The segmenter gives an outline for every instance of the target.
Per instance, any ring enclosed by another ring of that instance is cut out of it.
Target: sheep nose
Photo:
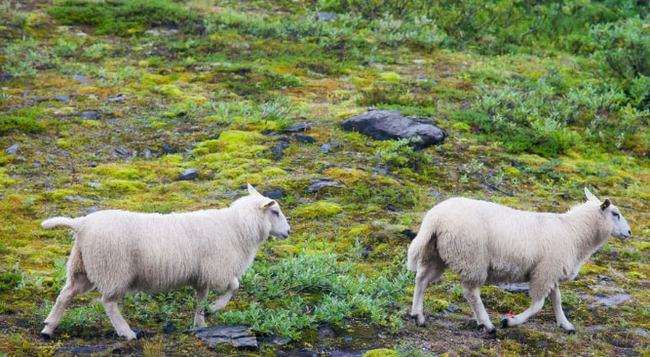
[[[632,235],[631,230],[628,230],[627,235],[630,236]]]

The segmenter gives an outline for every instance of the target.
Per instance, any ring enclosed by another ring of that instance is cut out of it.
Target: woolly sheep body
[[[594,198],[562,214],[522,211],[489,202],[457,197],[446,200],[435,206],[425,215],[420,231],[409,247],[407,267],[417,273],[416,286],[411,314],[423,324],[422,302],[424,291],[429,283],[437,281],[445,268],[449,268],[460,275],[466,297],[472,306],[478,323],[491,332],[495,331],[481,302],[478,288],[486,283],[521,282],[530,282],[530,295],[536,306],[512,320],[507,320],[503,323],[508,327],[521,323],[534,313],[550,291],[554,302],[559,299],[558,282],[574,278],[585,260],[606,242],[607,238],[615,231],[614,221],[606,217],[599,201]],[[571,331],[573,327],[565,318],[560,306],[555,310],[559,325]],[[629,227],[623,218],[623,230],[629,234]]]
[[[287,237],[290,228],[275,201],[260,195],[250,186],[251,194],[236,201],[228,208],[169,214],[141,213],[116,210],[99,211],[80,218],[54,217],[43,222],[43,227],[68,226],[74,230],[75,241],[68,262],[67,270],[68,280],[46,321],[42,334],[49,337],[58,324],[65,308],[74,295],[93,289],[100,291],[108,314],[119,335],[130,339],[136,337],[119,313],[114,303],[130,291],[161,292],[187,285],[196,288],[198,299],[205,299],[208,289],[215,289],[225,293],[215,304],[217,310],[225,305],[239,285],[239,279],[253,261],[259,246],[270,234]],[[201,326],[205,324],[202,307],[195,313],[195,324]]]

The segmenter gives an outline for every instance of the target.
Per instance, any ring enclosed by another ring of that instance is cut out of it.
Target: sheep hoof
[[[565,333],[566,333],[571,335],[576,333],[576,330],[574,329],[564,329]]]
[[[501,327],[503,328],[507,328],[509,327],[508,323],[508,319],[507,318],[503,318],[501,321]]]
[[[487,325],[482,324],[478,324],[478,328],[486,333],[487,335],[491,336],[495,336],[496,334],[496,328],[494,327],[489,328],[485,326]]]
[[[133,330],[133,331],[135,334],[135,339],[140,339],[146,336],[144,330],[136,329]]]
[[[50,341],[52,339],[52,335],[47,333],[41,332],[40,334],[41,338],[45,341]]]

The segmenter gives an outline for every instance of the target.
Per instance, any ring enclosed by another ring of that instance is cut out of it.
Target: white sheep
[[[249,194],[235,201],[227,208],[168,214],[151,214],[112,210],[99,211],[80,218],[55,217],[44,221],[41,225],[45,228],[64,226],[73,228],[75,240],[67,265],[67,280],[45,322],[45,326],[41,333],[43,337],[50,338],[59,323],[65,309],[75,295],[95,289],[102,293],[101,301],[118,335],[130,340],[137,337],[120,313],[117,304],[128,291],[160,292],[188,285],[195,288],[198,305],[194,318],[194,327],[205,327],[204,307],[209,289],[215,289],[224,293],[210,306],[215,311],[225,306],[239,286],[239,279],[252,262],[259,247],[270,235],[282,238],[288,237],[290,227],[277,202],[260,194],[249,184]]]
[[[423,307],[424,292],[429,282],[437,282],[447,267],[459,274],[465,297],[471,306],[477,323],[489,333],[496,331],[481,300],[479,288],[486,283],[519,282],[530,282],[530,296],[533,304],[522,313],[502,320],[502,327],[519,325],[541,310],[549,292],[558,325],[568,332],[574,332],[575,328],[566,318],[562,309],[559,282],[575,278],[583,262],[603,245],[610,235],[628,239],[631,235],[629,224],[608,198],[602,203],[585,187],[586,202],[575,206],[565,213],[541,213],[517,210],[490,202],[455,197],[441,202],[426,213],[420,230],[408,249],[408,268],[416,273],[414,293],[411,314],[421,326],[424,322]]]

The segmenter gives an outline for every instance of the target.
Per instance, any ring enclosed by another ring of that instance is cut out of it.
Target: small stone
[[[84,210],[85,215],[86,215],[99,211],[99,207],[95,206],[91,206]]]
[[[499,284],[498,287],[506,291],[513,293],[517,293],[528,292],[530,288],[528,283],[505,283],[503,284]]]
[[[282,158],[284,154],[284,150],[290,145],[287,141],[282,140],[275,144],[271,149],[271,151],[275,160],[278,160]]]
[[[415,238],[417,234],[417,233],[410,229],[406,229],[402,231],[401,230],[401,235],[402,234],[407,237],[407,238],[411,240]]]
[[[0,82],[7,82],[13,79],[13,75],[7,72],[0,72]]]
[[[118,95],[110,96],[107,98],[107,102],[110,103],[122,102],[126,100],[126,96],[123,94],[116,94]]]
[[[114,149],[114,153],[118,156],[122,158],[130,158],[132,155],[132,151],[124,147],[119,147]]]
[[[446,307],[445,311],[449,312],[450,313],[454,313],[460,311],[460,307],[458,305],[454,304],[450,304]]]
[[[250,328],[245,326],[216,326],[214,327],[208,327],[195,330],[195,335],[210,347],[214,348],[219,344],[225,343],[237,348],[251,348],[255,349],[258,348],[258,343],[256,337],[252,332]]]
[[[321,179],[313,181],[312,181],[307,190],[310,193],[315,193],[320,191],[323,189],[330,187],[342,187],[342,185],[337,181],[329,179]]]
[[[189,168],[191,169],[187,169],[180,174],[178,179],[181,180],[194,180],[197,178],[198,178],[199,173],[197,169],[193,168]]]
[[[326,154],[330,152],[331,150],[331,144],[327,143],[326,143],[322,145],[321,144],[320,151],[324,154]]]
[[[171,154],[176,152],[176,150],[170,145],[166,143],[163,143],[162,148],[163,153],[167,154]]]
[[[83,197],[78,195],[67,195],[63,197],[65,198],[64,199],[69,202],[81,202],[86,200],[87,199]]]
[[[163,327],[163,332],[166,334],[170,334],[176,331],[176,327],[173,322],[167,321]]]
[[[97,181],[91,181],[87,182],[87,184],[89,187],[97,189],[101,187],[101,183]]]
[[[315,143],[315,138],[311,136],[302,134],[298,134],[293,137],[298,141],[298,142],[310,144]]]
[[[20,146],[21,145],[17,144],[18,143],[12,145],[6,149],[5,148],[5,153],[9,154],[10,155],[14,155],[17,153]]]
[[[282,189],[278,188],[274,188],[263,192],[262,193],[264,196],[275,200],[280,199],[283,197],[284,197],[284,192]]]
[[[60,102],[66,103],[70,101],[70,96],[68,95],[57,95],[53,98],[56,100]]]
[[[285,129],[284,128],[284,132],[289,133],[295,133],[309,131],[307,130],[311,129],[311,124],[309,123],[299,123],[291,126]]]
[[[328,12],[317,12],[316,15],[316,19],[319,21],[327,22],[335,20],[337,18],[337,14],[336,13]]]
[[[143,150],[143,157],[148,160],[152,158],[153,156],[153,155],[150,149],[147,148]]]
[[[318,328],[318,337],[322,339],[325,338],[331,338],[336,336],[335,331],[329,326],[322,326]]]
[[[110,346],[101,344],[99,345],[74,346],[68,347],[62,347],[57,350],[57,354],[67,354],[75,356],[80,355],[88,355],[97,354],[108,351]]]
[[[83,111],[80,113],[80,117],[83,119],[90,120],[95,120],[99,119],[101,115],[98,111],[94,110],[85,110],[87,111]]]
[[[79,74],[74,74],[72,78],[76,81],[83,84],[88,84],[89,82],[88,78],[86,76]]]
[[[611,308],[626,302],[632,299],[632,295],[621,293],[623,294],[616,294],[608,296],[600,294],[594,296],[594,303],[590,307],[603,306]]]

